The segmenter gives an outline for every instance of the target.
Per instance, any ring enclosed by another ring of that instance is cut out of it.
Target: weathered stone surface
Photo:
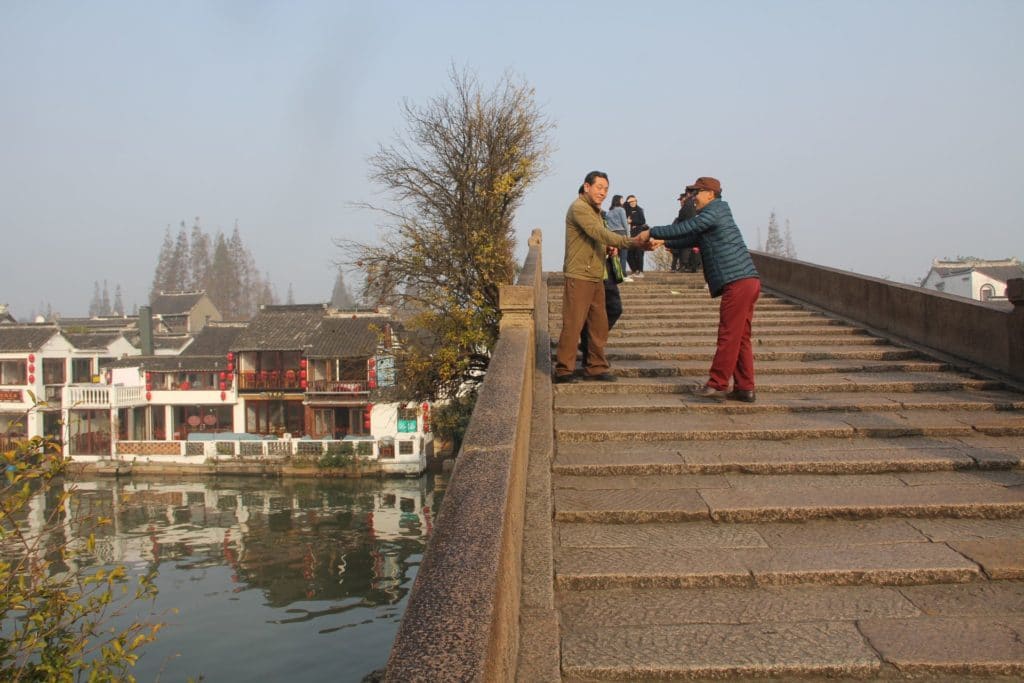
[[[1000,519],[958,519],[940,518],[938,519],[912,519],[906,521],[931,540],[937,542],[967,540],[994,539],[1017,539],[1024,540],[1024,520],[1018,518]]]
[[[558,538],[560,546],[564,548],[582,547],[659,548],[767,548],[768,544],[754,525],[723,525],[704,522],[684,522],[672,524],[573,524],[565,523],[558,525]]]
[[[984,540],[961,540],[947,542],[951,547],[980,565],[988,576],[994,579],[1017,579],[1024,578],[1024,539],[986,539]]]
[[[725,490],[709,490],[699,492],[710,508],[713,519],[732,522],[753,521],[793,521],[829,517],[852,517],[875,518],[888,515],[909,517],[938,516],[997,518],[1024,514],[1024,491],[1002,487],[963,486],[959,487],[933,486],[901,487],[844,487],[840,478],[834,487],[791,491]]]
[[[896,588],[879,586],[768,586],[753,588],[695,588],[683,590],[655,589],[627,589],[568,593],[563,597],[560,610],[566,628],[606,626],[693,624],[732,624],[801,621],[851,621],[862,618],[894,618],[920,616],[922,612]]]
[[[705,474],[685,474],[667,475],[656,476],[630,476],[612,475],[596,477],[592,476],[556,475],[552,478],[552,484],[555,489],[573,490],[582,491],[628,489],[635,489],[641,492],[664,490],[728,488],[732,485],[726,476]]]
[[[760,584],[781,585],[804,583],[820,583],[838,585],[876,584],[881,585],[900,585],[931,582],[958,582],[982,579],[976,565],[944,545],[925,543],[867,545],[848,547],[808,546],[792,547],[753,554],[749,558],[756,581]]]
[[[927,538],[910,524],[909,520],[895,519],[879,519],[875,520],[815,520],[803,522],[732,525],[725,526],[755,529],[760,537],[772,548],[785,548],[803,546],[827,547],[832,546],[848,547],[852,546],[905,543],[928,542]]]
[[[975,471],[941,472],[928,472],[902,473],[898,475],[899,479],[911,486],[940,485],[963,486],[977,485],[982,486],[1019,486],[1024,485],[1024,472],[1012,471]]]
[[[676,587],[746,585],[754,581],[762,585],[789,585],[810,583],[836,585],[905,585],[935,581],[958,582],[982,579],[978,566],[943,544],[908,543],[848,547],[793,547],[777,549],[708,547],[704,548],[652,547],[641,553],[634,548],[615,547],[562,548],[556,559],[556,572],[559,585],[576,588],[647,587]]]
[[[817,674],[867,676],[879,670],[880,662],[853,625],[848,623],[815,622],[796,624],[770,624],[658,626],[578,629],[563,637],[563,672],[571,676],[626,677],[711,676],[720,677],[745,676],[795,676]]]
[[[573,590],[616,588],[730,586],[753,585],[753,578],[749,568],[750,551],[715,548],[686,549],[682,548],[650,548],[641,553],[634,548],[562,548],[556,557],[556,586]]]
[[[556,521],[627,522],[666,522],[708,518],[708,508],[696,490],[656,490],[620,489],[591,491],[558,490],[555,496],[555,517]]]
[[[1016,581],[981,581],[961,584],[941,584],[900,587],[900,593],[913,603],[923,614],[931,616],[989,616],[1005,614],[1024,614],[1024,583]]]
[[[886,661],[892,663],[904,674],[947,673],[1002,675],[1024,675],[1024,641],[1019,634],[1024,633],[1024,616],[1000,616],[991,618],[968,617],[947,618],[941,617],[925,617],[883,620],[869,619],[859,622],[859,629]]]

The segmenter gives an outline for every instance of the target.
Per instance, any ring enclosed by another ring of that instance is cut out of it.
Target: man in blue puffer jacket
[[[717,348],[707,382],[695,392],[698,396],[717,400],[732,399],[749,402],[756,401],[753,356],[751,341],[751,323],[755,305],[760,293],[760,280],[743,238],[727,203],[721,199],[722,189],[719,180],[709,177],[701,177],[693,185],[697,215],[679,223],[651,228],[640,235],[641,239],[653,238],[664,241],[669,249],[687,249],[698,245],[703,258],[704,275],[712,297],[721,297]],[[729,381],[733,379],[733,391],[729,391]]]

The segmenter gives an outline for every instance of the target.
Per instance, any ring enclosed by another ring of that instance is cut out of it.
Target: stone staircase
[[[619,382],[555,385],[554,394],[555,457],[552,468],[556,605],[559,609],[562,677],[566,680],[719,679],[1024,679],[1024,414],[1024,394],[880,338],[821,313],[763,292],[753,321],[758,400],[753,404],[701,400],[689,395],[690,386],[705,379],[715,345],[718,301],[710,299],[700,275],[652,273],[621,288],[625,311],[610,337],[608,355]],[[561,324],[561,275],[549,277],[550,334],[556,340]]]

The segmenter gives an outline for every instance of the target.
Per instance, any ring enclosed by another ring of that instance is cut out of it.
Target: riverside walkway
[[[567,681],[675,679],[700,680],[1024,680],[1024,372],[1024,308],[985,306],[797,262],[756,255],[766,285],[752,322],[759,392],[754,404],[702,400],[688,394],[692,385],[705,379],[715,343],[718,301],[709,298],[701,275],[653,273],[621,287],[625,313],[610,334],[608,355],[619,382],[551,385],[551,354],[560,329],[562,275],[539,271],[539,234],[518,287],[509,289],[502,335],[387,669],[387,680],[478,680]],[[806,303],[817,299],[892,324],[896,335]],[[937,337],[958,355],[935,348]]]

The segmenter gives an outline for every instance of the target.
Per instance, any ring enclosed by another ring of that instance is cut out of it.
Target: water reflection
[[[136,668],[137,679],[173,681],[201,675],[207,680],[359,680],[369,671],[383,666],[431,527],[434,510],[434,482],[429,476],[413,480],[341,480],[287,481],[247,479],[90,481],[78,482],[64,519],[84,515],[109,517],[114,523],[94,530],[99,562],[125,564],[136,574],[156,566],[160,593],[155,608],[169,624],[156,643],[148,647]],[[58,532],[72,540],[84,538],[88,530],[67,524]],[[38,499],[33,505],[45,507],[48,500]],[[25,519],[43,519],[42,511]]]

